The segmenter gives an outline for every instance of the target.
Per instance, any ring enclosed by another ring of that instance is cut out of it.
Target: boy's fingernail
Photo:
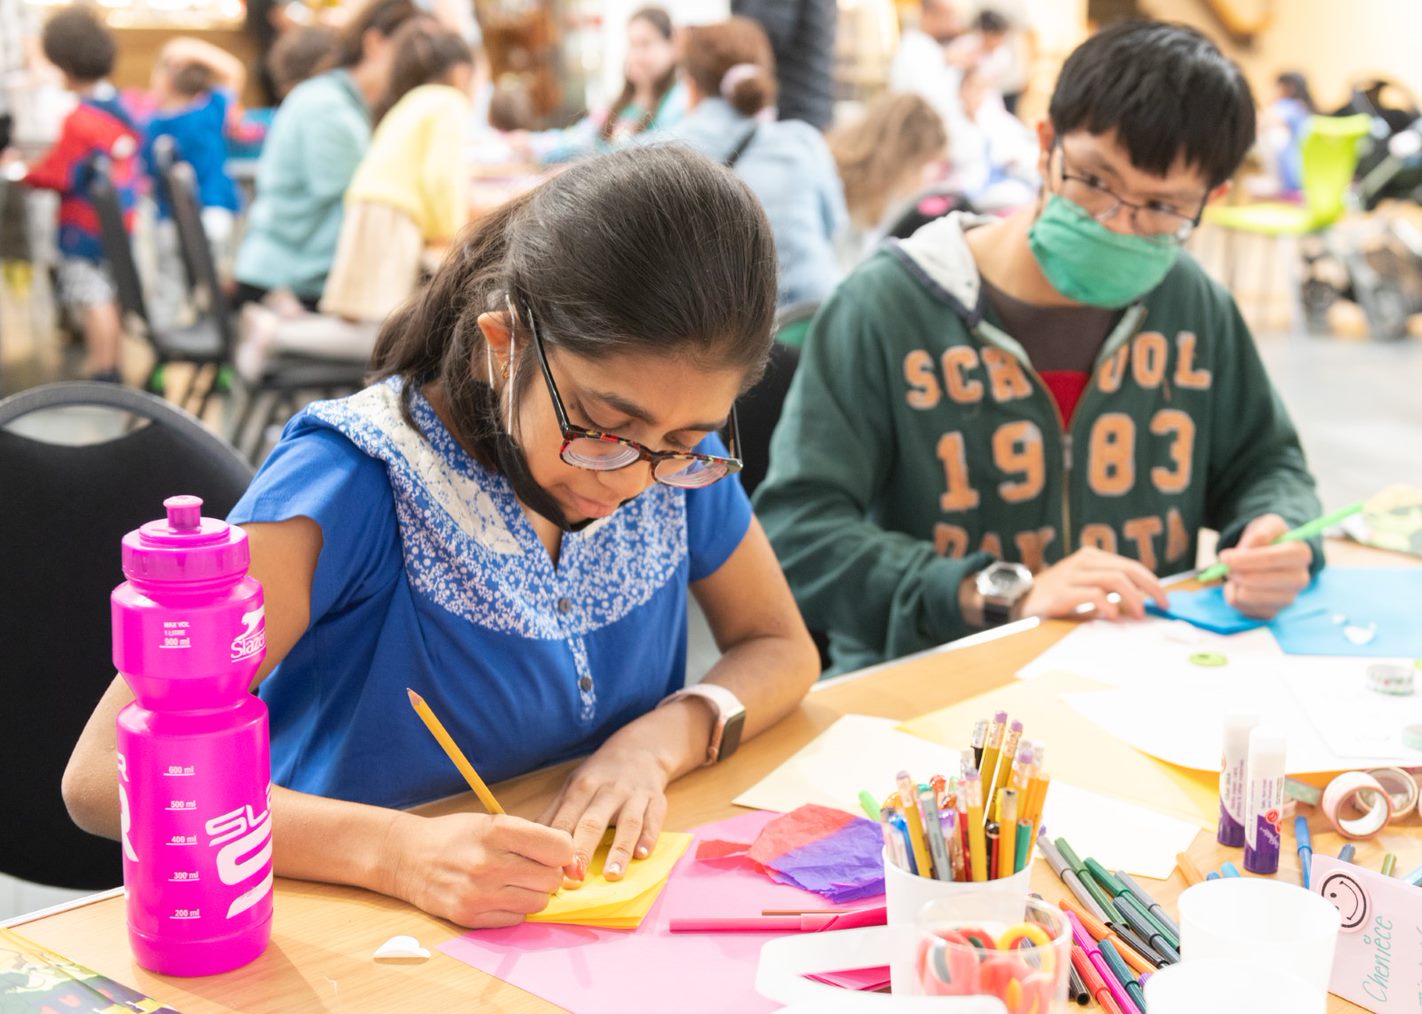
[[[650,853],[650,849],[645,845],[638,845],[635,851],[635,854],[638,859],[645,859]]]
[[[622,867],[620,863],[613,862],[606,865],[604,871],[604,878],[611,880],[615,880],[619,878],[622,871]]]

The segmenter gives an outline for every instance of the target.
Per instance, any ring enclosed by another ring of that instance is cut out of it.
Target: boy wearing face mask
[[[1106,618],[1141,617],[1148,603],[1166,604],[1160,578],[1193,567],[1199,528],[1219,529],[1228,601],[1248,614],[1267,618],[1292,601],[1322,562],[1316,545],[1269,543],[1321,511],[1295,430],[1271,385],[1233,299],[1180,248],[1254,140],[1254,100],[1241,72],[1200,34],[1183,26],[1137,21],[1115,25],[1084,42],[1065,63],[1039,134],[1043,191],[1036,203],[1001,221],[953,214],[880,251],[844,282],[816,318],[772,445],[770,470],[755,502],[810,627],[828,631],[835,670],[845,671],[919,650],[1022,616],[1064,617],[1087,605]]]

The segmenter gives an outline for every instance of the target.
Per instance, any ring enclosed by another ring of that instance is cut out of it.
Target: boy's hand
[[[1291,603],[1310,582],[1311,547],[1304,541],[1296,541],[1270,544],[1289,529],[1287,524],[1278,514],[1268,514],[1256,518],[1248,524],[1235,547],[1219,552],[1219,560],[1229,567],[1224,590],[1226,601],[1245,615],[1268,620]]]
[[[1033,587],[1022,604],[1022,615],[1055,618],[1072,617],[1084,605],[1094,605],[1095,617],[1113,620],[1125,617],[1143,619],[1147,600],[1164,609],[1167,604],[1165,593],[1157,577],[1139,562],[1093,547],[1084,547],[1036,575]],[[1113,601],[1110,597],[1113,593],[1119,598]]]

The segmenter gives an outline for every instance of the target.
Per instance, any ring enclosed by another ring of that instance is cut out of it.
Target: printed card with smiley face
[[[1312,890],[1334,904],[1341,914],[1341,926],[1329,990],[1373,1012],[1422,1011],[1422,890],[1406,882],[1332,857],[1314,854],[1310,880]]]

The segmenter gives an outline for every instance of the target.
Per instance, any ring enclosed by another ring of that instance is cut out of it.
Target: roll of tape
[[[1346,838],[1365,839],[1377,834],[1391,820],[1393,813],[1393,799],[1375,777],[1365,772],[1354,771],[1343,773],[1332,780],[1324,790],[1321,802],[1321,809],[1334,830]]]
[[[1386,767],[1369,770],[1368,774],[1379,782],[1385,792],[1391,797],[1393,808],[1393,819],[1404,817],[1417,807],[1419,798],[1419,787],[1413,776],[1399,767]],[[1355,815],[1361,815],[1364,808],[1370,808],[1372,801],[1364,794],[1360,793],[1351,804]]]
[[[1368,666],[1366,673],[1369,688],[1375,692],[1395,696],[1409,696],[1415,692],[1415,666],[1386,663],[1376,663]]]

